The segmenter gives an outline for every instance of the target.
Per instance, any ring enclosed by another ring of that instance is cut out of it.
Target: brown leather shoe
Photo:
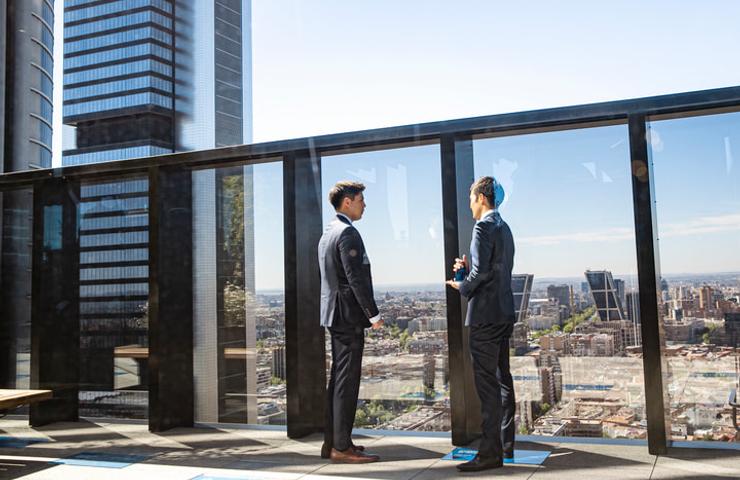
[[[321,452],[321,458],[325,459],[329,459],[330,458],[331,450],[332,448],[330,444],[325,443],[322,445]],[[352,444],[350,448],[356,451],[364,452],[365,448],[365,447],[361,445],[356,445]]]
[[[370,463],[378,461],[380,457],[376,455],[367,454],[351,447],[344,451],[339,451],[333,448],[332,448],[330,456],[332,463],[340,463],[357,464]]]

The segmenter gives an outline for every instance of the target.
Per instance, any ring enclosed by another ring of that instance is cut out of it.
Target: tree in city
[[[403,330],[399,337],[399,343],[401,350],[406,351],[408,351],[408,345],[411,338],[407,330]]]

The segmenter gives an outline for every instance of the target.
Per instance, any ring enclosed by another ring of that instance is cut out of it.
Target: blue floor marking
[[[115,454],[100,452],[82,452],[75,455],[53,461],[52,463],[79,466],[85,466],[105,468],[115,468],[117,469],[124,468],[134,463],[137,463],[147,459],[150,456],[142,455],[135,455]]]
[[[449,453],[442,458],[444,460],[450,460],[469,461],[473,459],[477,453],[477,450],[474,449],[462,448],[459,447],[454,449]]]
[[[514,453],[514,459],[505,459],[503,463],[512,464],[541,465],[548,457],[550,455],[550,451],[524,450],[516,449]],[[455,448],[454,450],[443,457],[442,460],[468,461],[472,460],[477,453],[477,450],[465,448]]]
[[[0,436],[0,448],[24,448],[29,445],[37,443],[44,443],[50,441],[46,439],[32,438],[28,438],[8,436]]]

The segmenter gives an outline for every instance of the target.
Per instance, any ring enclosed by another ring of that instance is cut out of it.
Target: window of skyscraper
[[[282,161],[262,164],[193,171],[194,339],[195,417],[197,421],[281,425],[286,424],[286,377],[283,254]]]
[[[670,402],[671,437],[675,440],[705,440],[720,441],[737,440],[727,402],[730,392],[736,388],[740,373],[738,348],[740,344],[740,264],[738,255],[740,224],[740,172],[733,158],[740,144],[740,113],[650,122],[649,135],[654,175],[657,225],[660,251],[659,265],[663,283],[660,293],[660,313],[666,341],[664,382]]]
[[[366,186],[364,196],[367,207],[362,219],[354,223],[362,237],[371,267],[375,298],[385,324],[380,330],[368,330],[365,341],[358,409],[354,427],[396,430],[429,430],[446,431],[450,429],[447,328],[439,145],[417,147],[321,157],[322,211],[325,226],[336,219],[336,213],[327,200],[329,191],[338,180],[360,181]],[[327,366],[331,355],[331,341],[328,332],[326,338]]]
[[[504,186],[505,198],[498,210],[511,228],[516,249],[514,264],[515,293],[523,290],[522,278],[532,275],[529,286],[521,295],[529,297],[528,304],[523,304],[513,335],[511,364],[517,398],[517,428],[519,432],[541,435],[622,438],[646,438],[644,385],[639,323],[623,311],[621,296],[637,292],[637,277],[629,145],[626,125],[616,125],[554,132],[479,139],[473,141],[475,176],[492,175]],[[579,288],[584,281],[588,285],[585,291]]]

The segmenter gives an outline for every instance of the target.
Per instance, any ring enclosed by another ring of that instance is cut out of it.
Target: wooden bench
[[[51,399],[54,393],[50,390],[31,390],[9,389],[0,389],[0,412],[13,409],[26,404],[30,404]]]

